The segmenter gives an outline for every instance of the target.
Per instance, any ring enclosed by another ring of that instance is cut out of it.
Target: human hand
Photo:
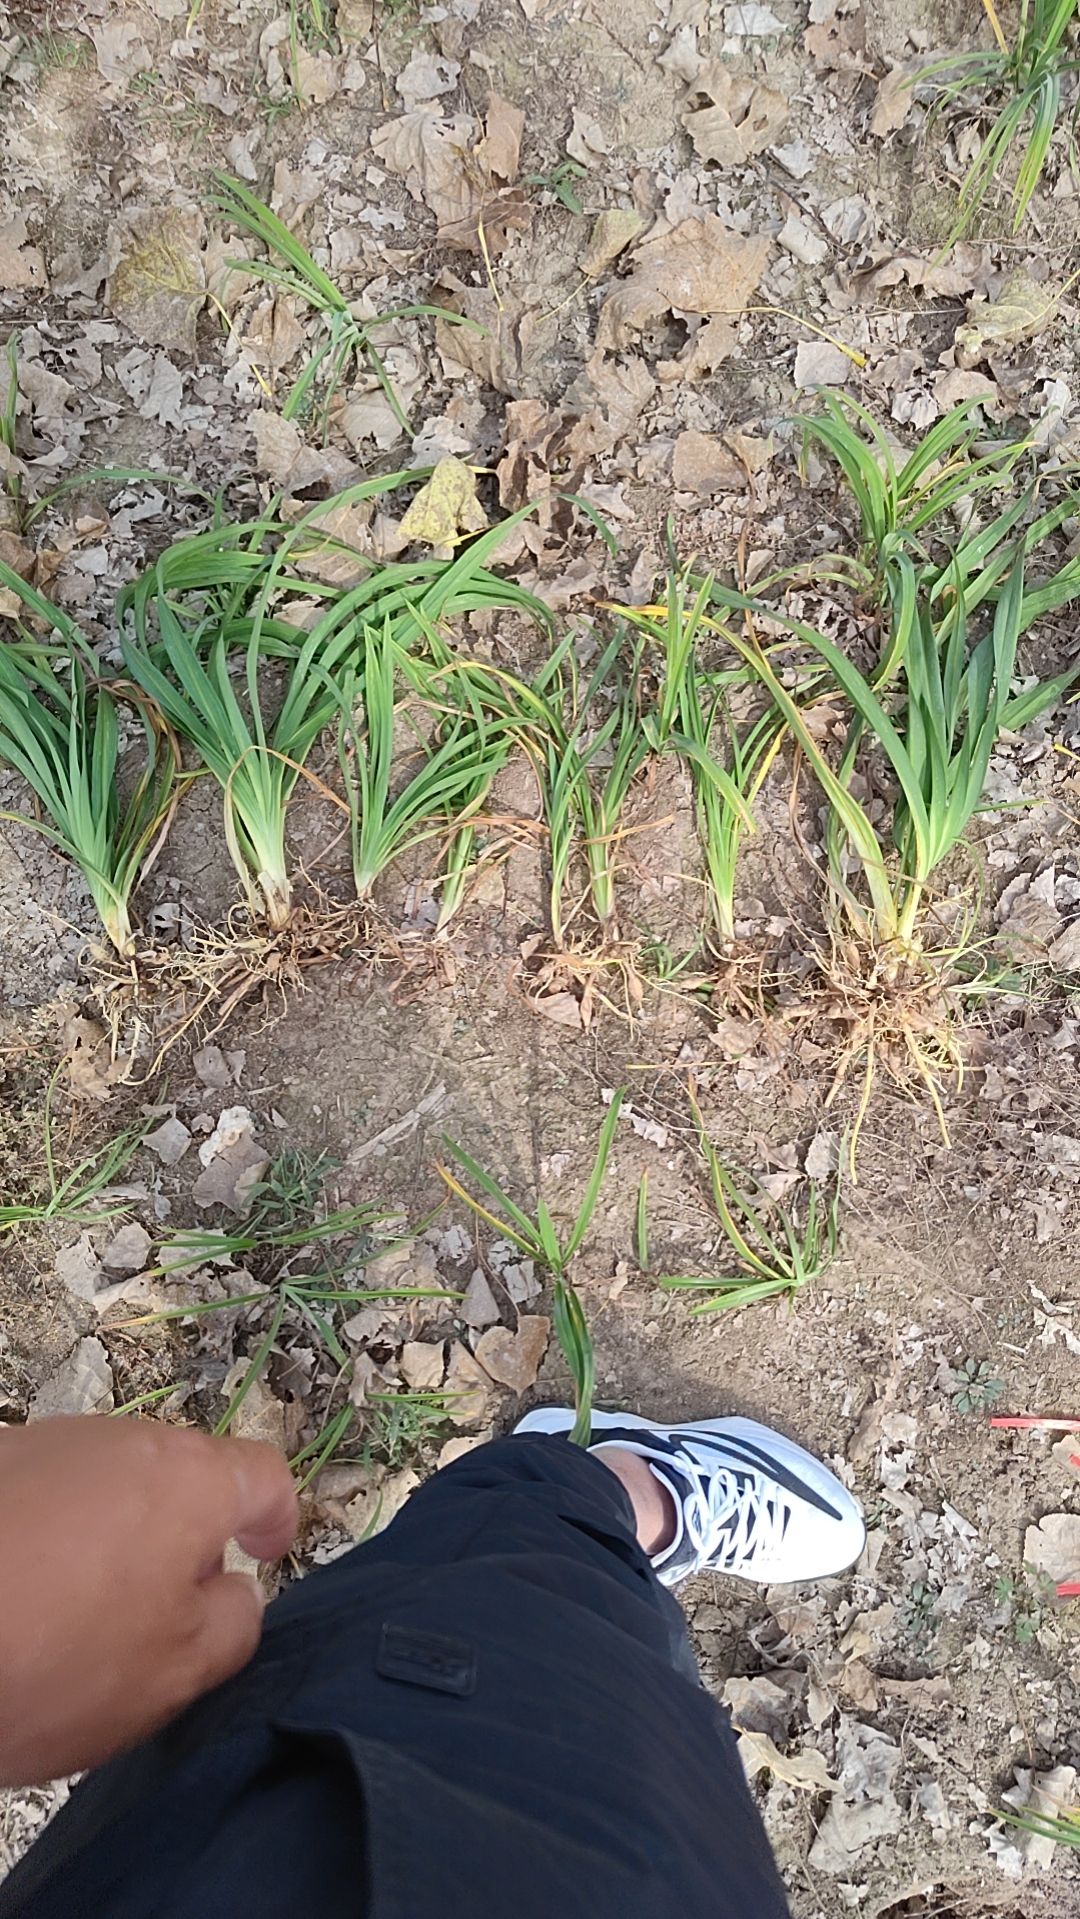
[[[263,1598],[253,1577],[221,1571],[223,1550],[232,1537],[255,1559],[275,1559],[287,1550],[298,1524],[296,1493],[285,1460],[271,1447],[125,1418],[53,1418],[0,1432],[0,1785],[36,1783],[91,1766],[133,1745],[247,1662],[261,1636]]]

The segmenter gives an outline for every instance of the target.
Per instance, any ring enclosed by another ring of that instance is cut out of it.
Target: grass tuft
[[[1071,145],[1078,111],[1075,76],[1080,67],[1070,37],[1076,21],[1078,0],[1021,0],[1015,38],[1010,46],[988,0],[984,0],[998,42],[995,48],[950,56],[923,68],[912,84],[933,87],[936,94],[930,120],[953,106],[973,104],[976,117],[985,129],[977,154],[962,183],[955,217],[945,249],[967,232],[1000,174],[1008,168],[1014,148],[1022,149],[1012,188],[1013,232],[1018,232],[1048,164],[1052,144],[1063,112],[1069,126]]]
[[[483,1197],[481,1201],[446,1166],[437,1168],[449,1190],[490,1226],[497,1230],[553,1277],[553,1323],[574,1384],[576,1416],[570,1439],[581,1446],[589,1443],[594,1380],[593,1344],[581,1302],[569,1271],[584,1242],[596,1208],[618,1122],[623,1096],[619,1091],[612,1098],[599,1135],[594,1162],[577,1215],[565,1237],[561,1237],[544,1200],[537,1198],[535,1214],[529,1215],[514,1203],[502,1186],[456,1143],[444,1135],[443,1147]]]
[[[403,433],[410,423],[373,337],[391,322],[428,316],[476,329],[475,323],[439,306],[423,303],[406,304],[366,320],[357,316],[351,303],[298,238],[248,187],[224,172],[214,172],[211,204],[222,218],[266,248],[267,260],[231,259],[228,266],[296,298],[320,316],[323,336],[290,390],[283,409],[286,420],[303,416],[313,409],[316,392],[320,392],[319,427],[325,436],[335,395],[358,366],[370,367]]]
[[[839,1228],[839,1176],[828,1189],[809,1179],[805,1214],[800,1223],[793,1210],[773,1198],[753,1176],[725,1165],[709,1138],[696,1098],[691,1090],[690,1101],[699,1148],[707,1166],[712,1199],[721,1227],[739,1268],[732,1276],[668,1275],[658,1281],[666,1290],[706,1295],[690,1309],[695,1317],[754,1304],[775,1296],[792,1297],[823,1275],[836,1253]]]

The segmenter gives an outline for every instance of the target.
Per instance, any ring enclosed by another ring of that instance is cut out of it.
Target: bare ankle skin
[[[601,1446],[591,1448],[593,1456],[618,1478],[629,1496],[634,1509],[638,1542],[649,1555],[653,1556],[671,1544],[675,1535],[675,1510],[673,1498],[653,1472],[648,1462],[636,1454],[615,1446]]]

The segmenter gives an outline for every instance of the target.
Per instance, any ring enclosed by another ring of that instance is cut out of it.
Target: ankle
[[[652,1557],[672,1544],[676,1533],[676,1514],[673,1496],[652,1470],[647,1460],[621,1447],[600,1445],[591,1447],[592,1456],[613,1473],[623,1486],[633,1506],[637,1538],[644,1551]]]

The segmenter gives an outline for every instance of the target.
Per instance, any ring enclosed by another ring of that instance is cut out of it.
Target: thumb
[[[254,1654],[261,1639],[265,1598],[257,1578],[246,1573],[222,1572],[201,1581],[197,1589],[201,1617],[192,1652],[191,1693],[192,1698],[222,1683],[248,1662]]]

